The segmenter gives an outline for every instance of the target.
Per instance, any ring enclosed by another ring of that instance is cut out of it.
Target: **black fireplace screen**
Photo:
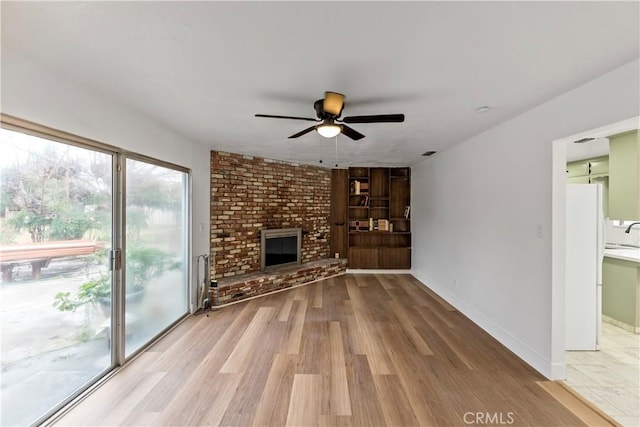
[[[301,264],[301,254],[302,232],[301,228],[289,228],[287,229],[269,229],[261,230],[261,243],[260,247],[261,253],[261,270],[289,264]]]
[[[266,239],[265,246],[265,267],[268,267],[277,265],[297,262],[298,256],[297,252],[298,248],[297,236],[290,236],[286,237],[274,237]]]

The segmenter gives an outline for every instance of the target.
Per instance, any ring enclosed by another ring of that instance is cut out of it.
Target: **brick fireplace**
[[[220,151],[211,151],[211,240],[212,268],[221,288],[227,283],[242,281],[240,276],[261,271],[260,239],[262,229],[302,228],[301,265],[329,258],[330,229],[329,225],[331,169]]]

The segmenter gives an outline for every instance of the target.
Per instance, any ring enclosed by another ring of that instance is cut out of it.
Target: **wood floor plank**
[[[365,354],[366,351],[363,338],[357,321],[351,300],[342,301],[343,313],[341,324],[343,330],[345,354]]]
[[[414,322],[411,317],[409,312],[399,303],[395,301],[389,302],[389,306],[396,317],[403,332],[408,336],[418,353],[424,355],[433,355],[433,351],[414,327]]]
[[[409,401],[404,391],[399,378],[395,375],[374,375],[373,377],[384,417],[387,426],[418,426],[419,424]]]
[[[93,419],[93,425],[102,425],[102,420],[108,416],[111,412],[118,411],[125,404],[119,399],[111,399],[100,406],[88,405],[78,405],[70,412],[66,414],[58,421],[59,425],[68,426],[81,426],[86,425],[86,420]],[[148,384],[149,374],[141,375],[116,375],[112,379],[101,386],[100,391],[105,394],[116,396],[128,395],[137,388],[139,389],[141,383]],[[146,394],[142,394],[137,397],[142,399]]]
[[[294,294],[292,292],[288,292],[290,293],[287,293],[288,298],[284,301],[278,315],[278,321],[282,321],[284,322],[289,320],[289,318],[292,308],[293,302],[293,298]]]
[[[255,347],[254,345],[266,328],[275,311],[273,307],[260,307],[252,320],[247,327],[240,340],[233,350],[220,370],[221,373],[240,373],[244,371],[251,353]]]
[[[587,408],[584,402],[560,384],[556,382],[548,381],[542,381],[537,384],[551,395],[574,414],[588,426],[611,426],[611,421],[597,412]]]
[[[242,302],[211,313],[188,318],[159,342],[133,360],[59,420],[57,425],[170,425],[269,426],[298,425],[338,426],[443,426],[468,424],[468,413],[490,414],[519,426],[613,425],[611,421],[583,402],[559,389],[410,275],[353,275],[347,274],[265,297]]]
[[[436,417],[431,410],[432,404],[431,397],[436,395],[432,384],[426,380],[424,373],[428,372],[420,362],[420,358],[410,353],[412,348],[407,338],[400,336],[397,328],[388,326],[381,329],[382,337],[385,344],[389,349],[389,354],[398,376],[401,387],[398,391],[405,394],[413,411],[414,416],[420,425],[438,425]],[[420,371],[421,375],[417,375]]]
[[[286,422],[286,426],[298,427],[299,426],[315,426],[319,425],[321,402],[322,376],[314,374],[296,374],[294,377],[288,413]]]
[[[418,289],[428,294],[432,298],[440,304],[445,310],[454,312],[458,310],[450,304],[445,300],[434,292],[429,288],[421,283],[416,279],[412,276],[408,279],[417,286],[412,289]]]
[[[241,380],[234,395],[220,424],[234,426],[238,425],[247,426],[251,424],[254,418],[261,400],[261,395],[267,384],[270,369],[276,356],[283,346],[288,329],[286,324],[273,319],[268,325],[261,336],[259,342],[256,342]]]
[[[297,287],[293,290],[294,296],[294,300],[303,300],[308,302],[310,300],[309,295],[311,286],[299,286],[301,287]]]
[[[163,425],[159,418],[160,413],[154,412],[133,412],[119,425],[126,426],[136,427],[145,426],[156,426]]]
[[[304,324],[303,331],[303,336],[301,340],[299,364],[298,364],[296,373],[303,374],[328,374],[331,369],[331,360],[329,336],[329,322],[310,320],[307,319]]]
[[[467,355],[468,352],[463,342],[459,342],[453,333],[449,331],[449,328],[438,328],[428,327],[428,331],[423,333],[426,336],[434,336],[434,334],[445,343],[450,350],[460,359],[468,369],[475,369],[471,359],[472,355]],[[418,332],[425,330],[424,324],[422,328],[417,328]],[[428,310],[423,313],[428,313]]]
[[[343,344],[342,331],[340,322],[332,321],[329,327],[329,334],[331,361],[331,391],[330,389],[331,414],[340,416],[345,415],[352,415],[347,378],[344,349]]]
[[[384,425],[384,417],[377,394],[367,356],[363,355],[346,355],[345,360],[347,371],[347,382],[348,382],[352,413],[352,423],[357,426],[367,426]]]
[[[181,390],[157,418],[163,425],[182,426],[202,425],[206,423],[212,423],[218,425],[228,405],[241,378],[241,374],[224,374],[214,373],[210,375],[193,375]],[[193,390],[199,390],[194,395]]]
[[[162,412],[173,398],[188,377],[200,366],[215,366],[219,368],[233,350],[240,338],[244,330],[255,315],[257,307],[249,302],[243,305],[232,306],[230,311],[223,310],[210,313],[210,317],[204,316],[196,316],[200,320],[195,327],[200,334],[194,336],[190,336],[190,340],[178,340],[175,345],[165,350],[157,363],[144,365],[147,372],[162,371],[168,373],[161,381],[140,403],[137,410],[145,412]]]
[[[354,427],[353,421],[351,416],[324,415],[320,415],[320,419],[319,424],[320,427]]]
[[[219,374],[217,380],[219,381],[214,384],[209,384],[209,387],[215,387],[218,391],[218,397],[214,400],[204,404],[206,411],[202,414],[201,418],[191,425],[198,425],[216,426],[220,425],[226,411],[234,397],[242,376],[237,374]],[[176,425],[171,423],[167,423],[167,425]]]
[[[311,305],[312,308],[322,308],[323,306],[323,285],[321,282],[317,282],[313,284],[313,301]]]
[[[253,426],[276,426],[286,424],[293,381],[295,374],[298,355],[276,354],[270,368],[268,378],[262,392],[255,416],[252,423]]]
[[[395,276],[393,275],[386,274],[382,274],[376,276],[378,280],[381,284],[383,288],[387,291],[396,289],[396,283]]]
[[[286,354],[300,354],[300,347],[302,339],[302,334],[304,326],[305,316],[308,304],[306,299],[294,299],[293,318],[290,323],[290,328],[284,350]],[[297,290],[296,291],[296,295],[298,295]]]
[[[393,374],[392,364],[389,359],[387,352],[378,336],[374,326],[372,316],[370,316],[369,309],[364,300],[361,294],[361,287],[352,282],[347,282],[347,287],[354,311],[354,315],[357,327],[362,339],[364,350],[369,362],[373,374]]]

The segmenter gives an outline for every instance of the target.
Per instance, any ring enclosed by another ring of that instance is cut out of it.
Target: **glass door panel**
[[[112,245],[113,185],[113,154],[73,146],[6,129],[0,129],[0,265],[2,272],[0,288],[1,362],[0,392],[1,398],[0,425],[29,425],[80,391],[113,366],[111,354],[111,313],[112,277],[109,266],[109,253]]]
[[[187,192],[188,174],[183,172],[128,158],[125,170],[125,248],[124,252],[125,290],[125,356],[131,355],[187,312],[188,308],[187,241]]]

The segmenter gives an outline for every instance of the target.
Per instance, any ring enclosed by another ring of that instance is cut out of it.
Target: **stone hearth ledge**
[[[210,288],[209,292],[210,300],[213,304],[213,308],[218,308],[238,301],[268,294],[278,291],[346,273],[347,265],[347,258],[329,258],[300,264],[287,266],[263,272],[258,272],[218,279],[218,297],[215,299],[216,288]]]

